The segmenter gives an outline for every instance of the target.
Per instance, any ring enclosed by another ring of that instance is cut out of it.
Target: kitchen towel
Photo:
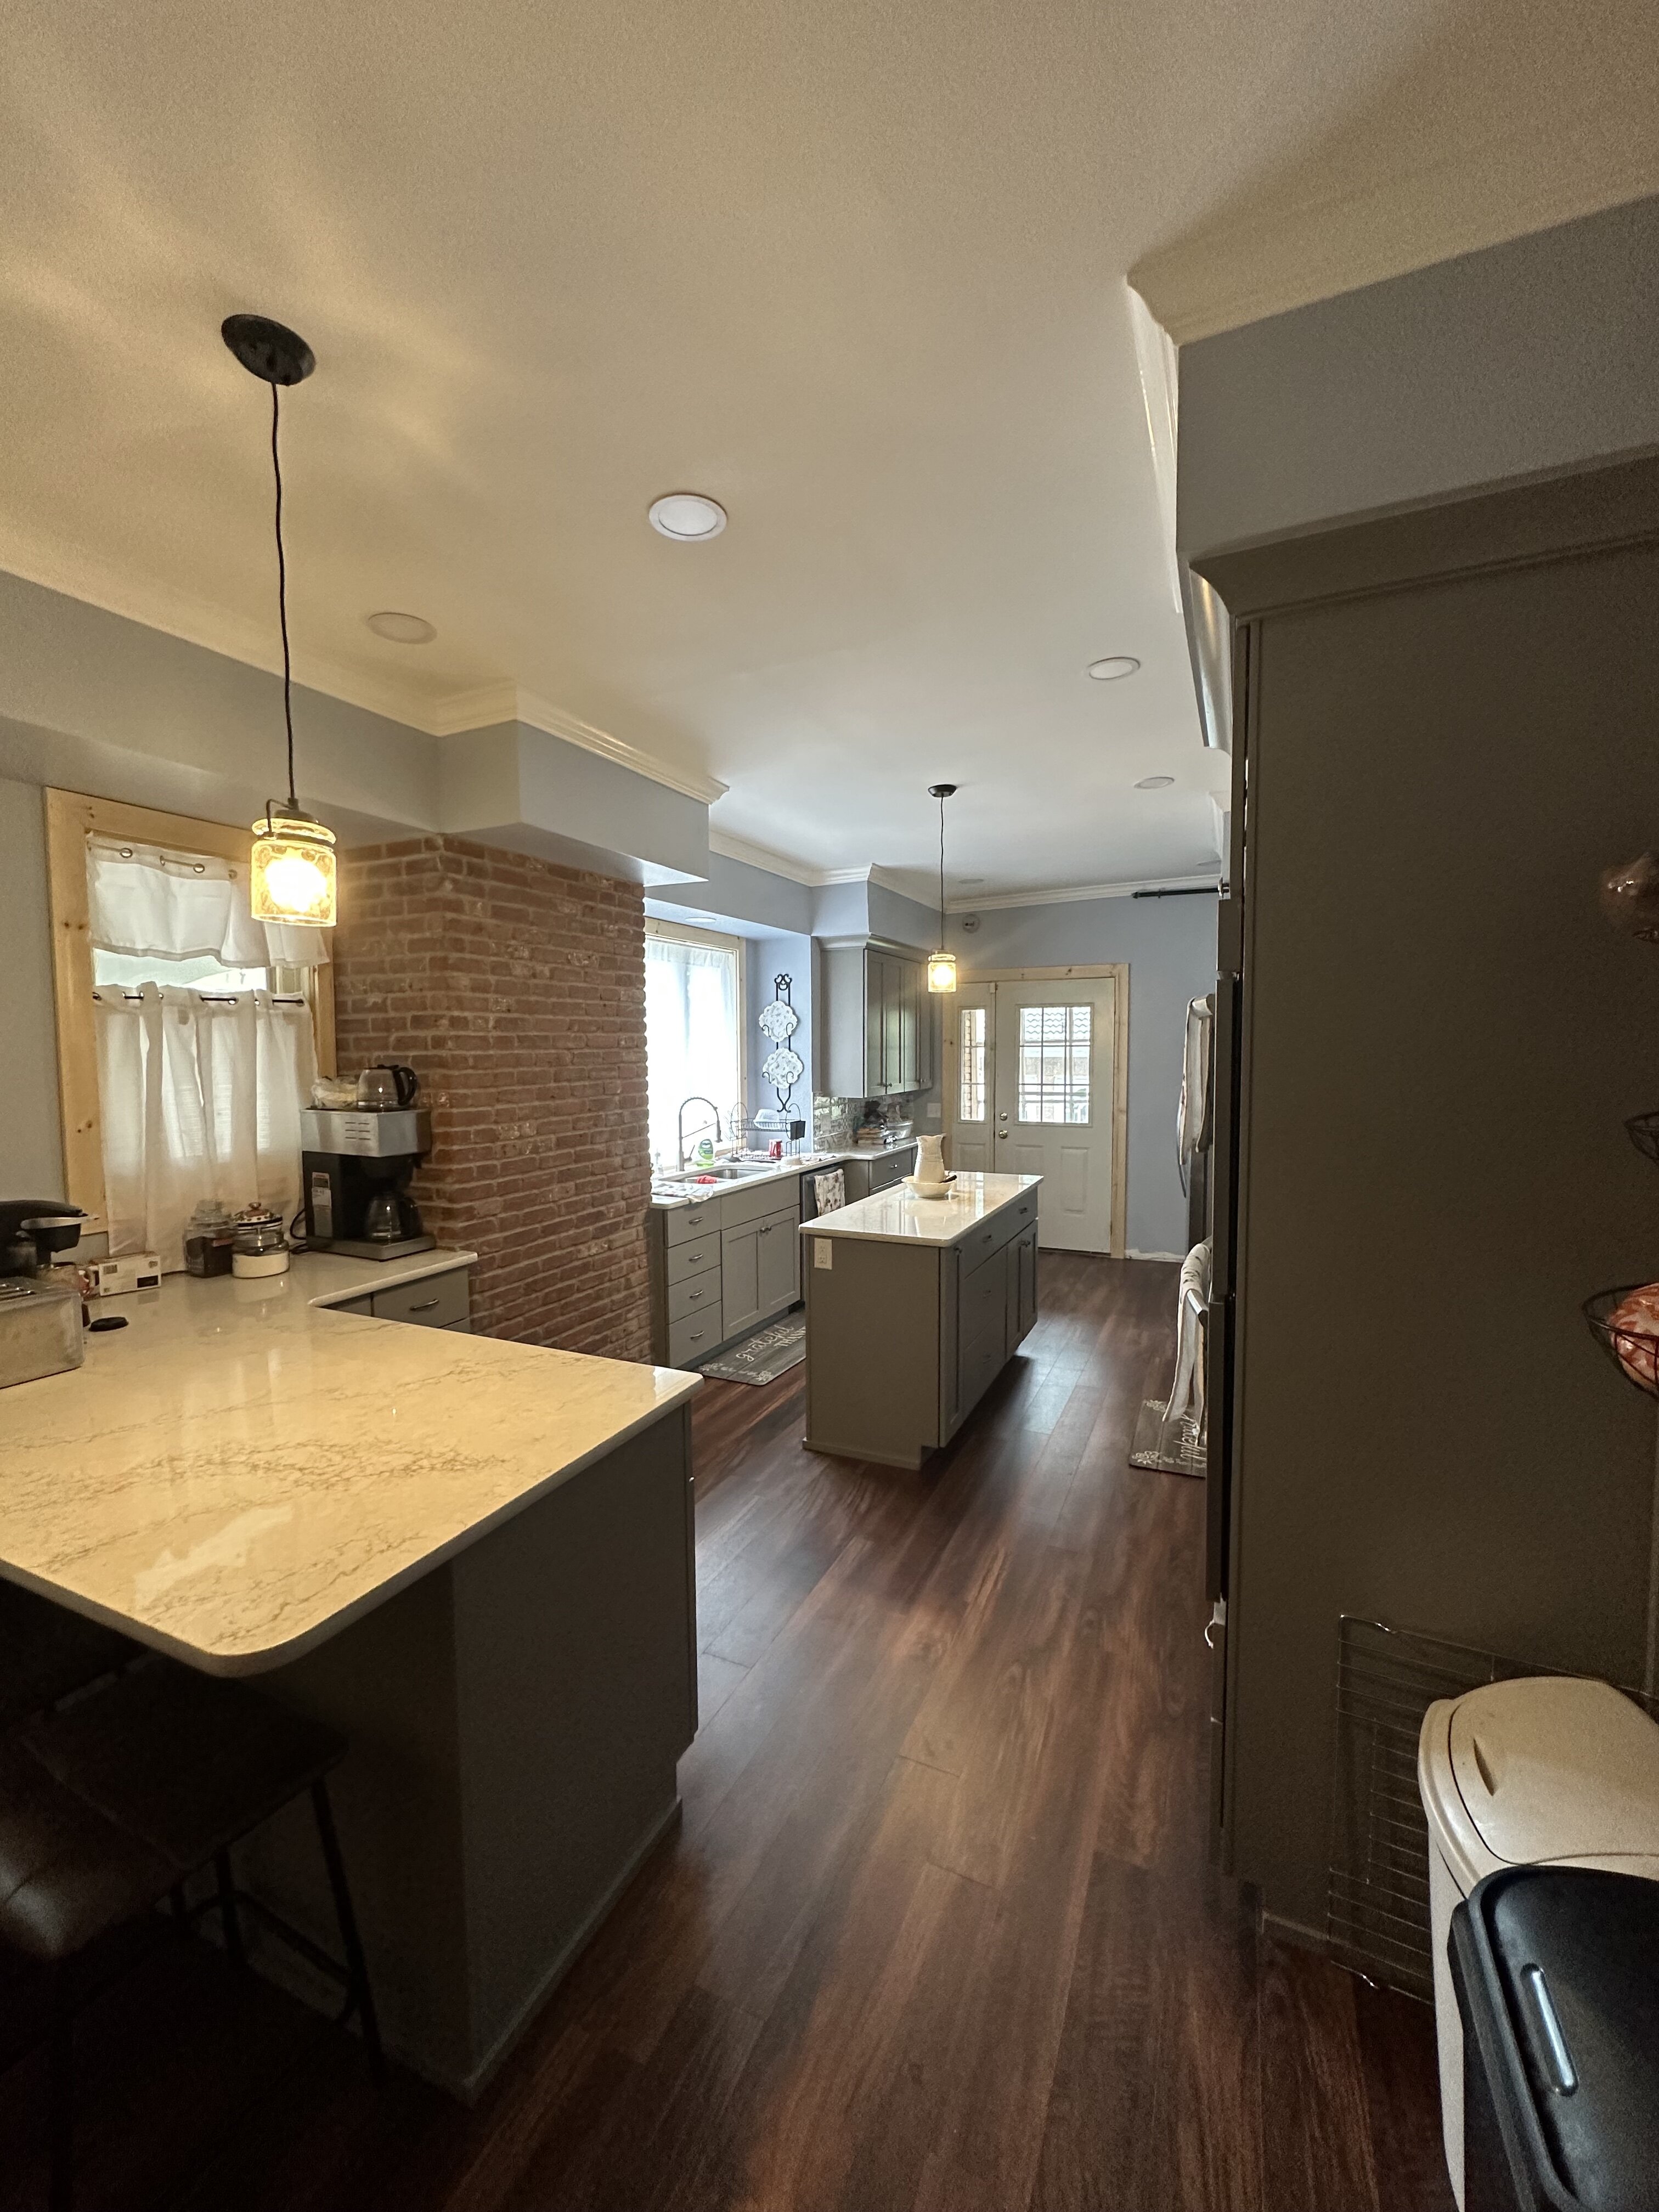
[[[845,1204],[845,1185],[844,1170],[838,1169],[815,1175],[813,1179],[815,1204],[817,1214],[821,1215],[843,1207]]]

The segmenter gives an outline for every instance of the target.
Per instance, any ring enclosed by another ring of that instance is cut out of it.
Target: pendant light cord
[[[283,653],[283,702],[286,737],[289,806],[297,812],[298,804],[295,784],[295,755],[291,703],[291,662],[286,602],[286,568],[283,532],[283,485],[278,443],[279,410],[279,386],[271,382],[272,404],[271,451],[275,486],[275,530],[278,575],[279,620]]]
[[[942,953],[945,948],[945,797],[941,794],[939,801],[939,946]]]

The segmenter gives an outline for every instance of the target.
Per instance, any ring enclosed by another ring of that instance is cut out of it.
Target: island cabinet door
[[[1037,1228],[1035,1224],[1022,1236],[1013,1249],[1018,1265],[1018,1315],[1015,1343],[1023,1340],[1035,1324],[1038,1310],[1037,1278],[1039,1263]]]
[[[758,1297],[761,1313],[769,1316],[793,1305],[799,1296],[799,1217],[794,1212],[771,1216],[758,1224],[757,1249]]]
[[[722,1266],[721,1337],[726,1340],[760,1320],[763,1314],[760,1273],[761,1231],[764,1224],[757,1220],[722,1232]]]
[[[960,1401],[963,1413],[971,1408],[1002,1368],[1008,1352],[1006,1299],[1007,1270],[1005,1251],[1000,1249],[975,1266],[964,1266],[961,1281],[958,1322],[960,1340]]]

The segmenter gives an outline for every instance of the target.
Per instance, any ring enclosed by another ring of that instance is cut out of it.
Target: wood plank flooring
[[[1140,1398],[1167,1387],[1176,1271],[1170,1267],[1046,1255],[1039,1328],[952,1450],[918,1476],[813,1457],[801,1449],[801,1370],[767,1388],[710,1383],[696,1407],[702,1728],[682,1768],[684,1816],[477,2110],[466,2112],[406,2077],[376,2095],[351,2043],[262,1983],[233,1978],[204,1944],[173,1943],[88,2014],[82,2041],[82,2212],[175,2204],[210,2212],[1445,2212],[1430,2013],[1256,1935],[1251,1900],[1207,1868],[1201,1484],[1129,1469],[1127,1445]],[[44,2205],[43,2070],[28,2058],[0,2080],[0,2209]]]

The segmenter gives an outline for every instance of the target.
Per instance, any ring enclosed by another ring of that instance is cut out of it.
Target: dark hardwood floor
[[[377,2096],[350,2042],[261,1982],[233,1977],[204,1943],[172,1942],[88,2014],[82,2038],[82,2212],[166,2205],[270,2212],[1446,2212],[1430,2012],[1256,1935],[1250,1900],[1206,1866],[1201,1484],[1129,1469],[1127,1443],[1141,1396],[1167,1388],[1176,1274],[1172,1267],[1047,1256],[1039,1328],[953,1449],[920,1476],[814,1458],[800,1449],[800,1370],[768,1389],[711,1383],[696,1406],[702,1729],[683,1765],[684,1817],[478,2107],[467,2112],[404,2076]],[[29,2058],[0,2081],[0,2208],[43,2205],[42,2069]]]

